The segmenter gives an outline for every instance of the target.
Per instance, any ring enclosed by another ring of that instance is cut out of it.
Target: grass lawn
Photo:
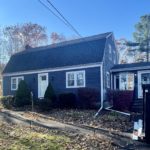
[[[109,139],[104,139],[103,137],[94,135],[79,134],[78,132],[74,131],[66,131],[68,130],[62,131],[54,129],[49,130],[44,128],[32,126],[32,128],[24,126],[11,124],[5,122],[0,121],[0,149],[3,150],[113,150],[117,146],[112,145],[112,141]]]
[[[31,129],[30,128],[13,125],[12,125],[5,123],[1,123],[0,126],[0,149],[5,150],[3,149],[14,150],[40,150],[38,149],[45,150],[58,150],[65,149],[67,143],[71,142],[70,141],[68,137],[62,135],[58,135],[54,132],[51,132],[45,129],[43,129],[35,127]]]

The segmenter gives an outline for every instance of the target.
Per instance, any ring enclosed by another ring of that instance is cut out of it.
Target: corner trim
[[[104,86],[103,85],[103,65],[101,65],[100,68],[100,72],[101,74],[100,75],[101,79],[100,77],[101,83],[100,82],[101,87],[101,107],[103,107],[103,93],[104,95],[103,90]]]

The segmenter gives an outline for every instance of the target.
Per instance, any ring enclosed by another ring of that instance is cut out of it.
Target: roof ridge
[[[107,33],[103,33],[99,34],[86,37],[75,39],[61,42],[57,43],[44,46],[37,47],[28,49],[24,51],[19,52],[14,54],[15,55],[26,53],[31,52],[41,51],[42,50],[50,48],[49,49],[60,47],[61,47],[73,44],[76,44],[81,42],[85,42],[92,41],[94,40],[107,38],[108,35],[112,34],[112,32],[105,32]]]

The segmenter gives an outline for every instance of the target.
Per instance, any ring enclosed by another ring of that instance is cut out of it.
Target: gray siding
[[[49,72],[49,83],[50,81],[52,85],[57,95],[58,94],[65,92],[72,92],[76,94],[77,90],[76,88],[66,88],[66,72],[72,71],[85,70],[86,83],[86,87],[93,88],[94,88],[100,91],[101,84],[100,79],[100,67],[96,67],[92,68],[80,69],[65,71]],[[34,93],[34,97],[37,98],[38,96],[38,74],[31,74],[29,75],[22,75],[20,76],[24,76],[24,80],[26,81],[30,88],[33,92]],[[3,95],[14,95],[15,93],[15,91],[11,91],[11,77],[3,77]]]

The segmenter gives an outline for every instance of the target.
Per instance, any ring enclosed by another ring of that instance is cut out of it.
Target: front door
[[[138,98],[143,98],[143,95],[142,84],[150,84],[150,70],[145,70],[147,71],[139,71],[138,74]]]
[[[48,85],[48,73],[41,73],[43,74],[38,74],[38,96],[39,98],[43,98]]]

